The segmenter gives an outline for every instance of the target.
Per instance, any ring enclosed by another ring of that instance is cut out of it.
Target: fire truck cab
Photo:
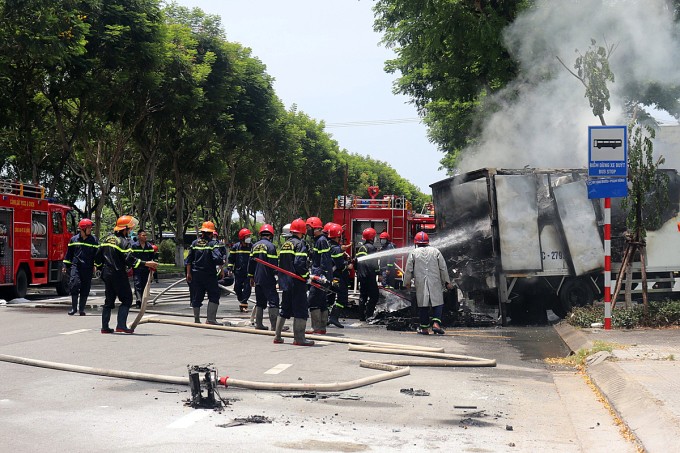
[[[431,203],[427,205],[422,213],[414,213],[411,202],[402,196],[392,195],[385,195],[378,198],[379,186],[368,186],[369,198],[362,198],[352,195],[340,195],[335,199],[333,214],[333,222],[345,226],[343,241],[353,243],[352,252],[353,256],[359,243],[361,242],[364,229],[371,227],[375,229],[378,235],[385,231],[389,234],[396,248],[403,248],[412,244],[413,238],[418,231],[426,231],[428,235],[435,232],[434,208]],[[404,250],[401,254],[396,255],[396,265],[403,269],[408,251]],[[376,239],[376,247],[380,246]]]
[[[71,234],[68,229],[69,221],[73,227],[75,220],[70,207],[50,202],[45,196],[44,186],[24,184],[12,181],[0,180],[0,291],[3,297],[16,298],[24,298],[29,285],[55,286],[59,295],[66,295],[68,291],[68,278],[61,272]]]

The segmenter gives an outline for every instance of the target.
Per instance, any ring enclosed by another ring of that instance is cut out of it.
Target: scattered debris
[[[215,426],[225,428],[237,426],[241,426],[247,424],[251,424],[272,423],[272,420],[267,417],[259,415],[254,415],[244,418],[235,418],[232,422],[225,424],[220,424]]]
[[[477,409],[477,406],[468,406],[458,405],[454,405],[454,408],[457,409]]]
[[[400,390],[401,393],[407,394],[413,396],[430,396],[430,393],[426,391],[421,389],[417,389],[415,390],[412,388],[405,388]]]
[[[303,398],[313,400],[319,400],[337,397],[338,399],[349,400],[361,400],[361,397],[357,395],[344,395],[340,393],[328,393],[306,392],[300,393],[293,393],[279,394],[283,397],[292,398]]]
[[[217,370],[210,363],[203,365],[187,365],[189,376],[189,381],[191,393],[191,398],[185,401],[185,405],[195,408],[200,408],[213,409],[219,412],[223,411],[223,406],[230,403],[220,397],[216,387],[218,382],[217,375]],[[205,395],[202,393],[205,389]]]
[[[166,388],[162,389],[158,389],[158,392],[163,393],[179,393],[180,391],[179,389],[171,388]]]
[[[506,425],[506,430],[509,431],[513,431],[513,426],[511,425]]]

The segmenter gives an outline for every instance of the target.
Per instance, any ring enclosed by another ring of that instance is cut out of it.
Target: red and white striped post
[[[611,198],[604,198],[604,253],[605,251],[604,262],[604,330],[611,330],[611,246]]]

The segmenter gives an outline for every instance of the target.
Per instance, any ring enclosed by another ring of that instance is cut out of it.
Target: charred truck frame
[[[501,322],[505,323],[508,316],[516,320],[544,317],[547,308],[563,318],[573,306],[587,305],[602,297],[604,257],[602,199],[588,200],[585,169],[507,169],[485,168],[448,178],[432,184],[433,200],[437,208],[436,225],[439,237],[435,244],[442,252],[464,299],[478,306],[497,306]],[[647,233],[647,268],[649,293],[668,293],[680,290],[680,282],[676,282],[680,266],[680,252],[669,245],[680,243],[677,228],[680,179],[676,170],[663,170],[669,177],[669,206],[661,215],[661,228]],[[620,207],[620,199],[613,199],[611,220],[612,234],[612,281],[620,269],[621,256],[624,248],[625,216]],[[640,292],[640,278],[633,278],[633,292]],[[635,263],[632,269],[639,271],[639,263]]]

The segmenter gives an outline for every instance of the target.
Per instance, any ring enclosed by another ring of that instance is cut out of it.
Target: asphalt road
[[[497,360],[498,366],[459,368],[411,367],[410,375],[342,392],[312,394],[228,388],[219,391],[228,404],[222,411],[195,409],[184,403],[192,395],[187,386],[96,376],[0,362],[0,422],[3,433],[2,451],[25,451],[114,452],[124,451],[167,452],[279,451],[362,452],[434,450],[441,451],[588,451],[635,451],[635,447],[621,436],[611,417],[578,373],[544,364],[542,358],[566,355],[568,350],[551,327],[517,327],[490,329],[451,329],[446,336],[421,336],[406,332],[395,332],[349,320],[352,325],[344,329],[329,328],[330,336],[445,348],[445,352]],[[0,354],[92,367],[182,377],[187,377],[187,365],[214,364],[220,377],[269,383],[328,383],[350,381],[382,372],[359,367],[360,360],[404,359],[408,357],[349,351],[346,344],[324,342],[309,348],[275,344],[266,336],[154,323],[140,323],[134,335],[101,335],[98,306],[103,300],[101,287],[94,287],[88,316],[67,316],[67,298],[50,297],[49,293],[31,295],[29,303],[0,306]],[[190,315],[189,302],[181,297],[160,299],[153,311]],[[219,317],[247,324],[247,314],[239,313],[234,296],[222,298]],[[150,314],[156,318],[191,321],[190,317]]]

